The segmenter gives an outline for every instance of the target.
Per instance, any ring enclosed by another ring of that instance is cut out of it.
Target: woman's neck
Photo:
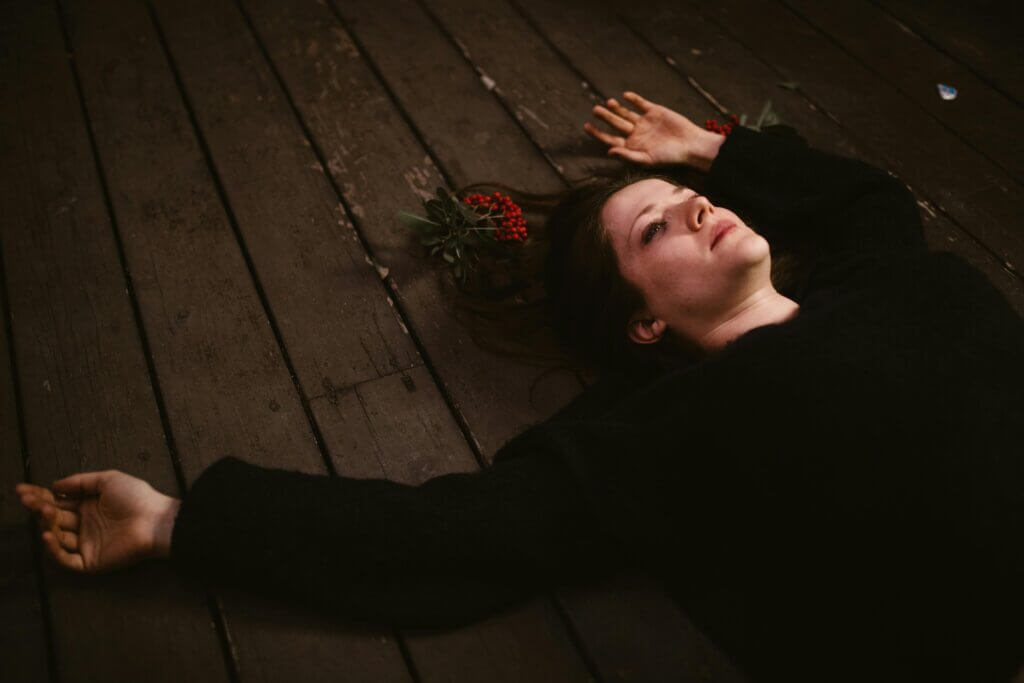
[[[727,314],[726,318],[716,325],[700,339],[700,345],[707,350],[712,351],[721,349],[750,330],[766,325],[783,323],[796,316],[800,308],[796,302],[780,294],[773,287],[756,292]]]

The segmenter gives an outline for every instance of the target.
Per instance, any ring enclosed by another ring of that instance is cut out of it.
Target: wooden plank
[[[18,426],[16,401],[8,334],[7,294],[0,266],[0,318],[4,322],[0,331],[0,454],[0,526],[0,611],[4,616],[0,629],[0,661],[4,661],[5,675],[12,680],[28,683],[42,683],[49,680],[50,645],[40,597],[40,579],[36,553],[32,538],[36,531],[29,514],[20,503],[14,489],[16,484],[25,480],[24,453]],[[6,64],[11,58],[6,49],[8,44],[5,39],[0,45],[0,63]],[[0,100],[6,100],[9,95],[9,87],[5,78],[0,84]],[[0,144],[5,160],[13,157],[5,138]],[[7,74],[8,70],[0,65],[0,73]]]
[[[219,456],[234,455],[258,464],[319,473],[327,471],[301,403],[196,138],[153,26],[143,7],[133,2],[69,3],[71,37],[81,69],[85,99],[93,118],[97,144],[124,239],[124,248],[153,352],[153,363],[162,387],[170,425],[186,477],[190,481]],[[408,681],[408,672],[392,640],[385,634],[350,631],[305,614],[292,614],[247,596],[227,593],[223,601],[241,680],[335,680],[349,674],[364,680]]]
[[[157,8],[173,54],[240,231],[244,244],[293,362],[301,386],[309,397],[322,393],[329,387],[345,387],[419,364],[418,353],[398,317],[377,272],[358,239],[345,212],[268,70],[256,65],[262,58],[236,11],[218,2],[208,9],[203,2],[157,2]]]
[[[970,3],[946,0],[924,2],[920,0],[873,0],[881,5],[899,21],[970,68],[979,77],[991,83],[1019,106],[1024,105],[1024,62],[1021,44],[1024,26],[1020,3],[1001,0],[982,0]]]
[[[770,100],[781,121],[794,127],[814,147],[842,155],[857,158],[884,168],[888,165],[882,154],[876,151],[870,143],[826,115],[800,92],[777,86],[778,74],[745,47],[730,38],[713,22],[696,12],[681,14],[676,7],[667,7],[630,18],[630,23],[661,54],[675,62],[679,69],[706,84],[712,96],[733,111],[755,118],[765,101]],[[915,187],[930,248],[955,252],[983,272],[1004,294],[1014,308],[1024,314],[1024,291],[1019,278],[962,230],[936,211]]]
[[[743,0],[723,0],[710,6],[687,3],[690,10],[710,17],[723,33],[745,46],[775,70],[778,80],[795,81],[806,96],[886,159],[886,164],[933,205],[997,255],[1000,260],[1017,273],[1024,272],[1024,235],[1013,227],[1024,208],[1024,198],[1011,178],[948,131],[813,28],[785,8],[774,3],[750,3]],[[653,8],[676,7],[667,2],[658,2]]]
[[[551,159],[560,175],[571,180],[589,176],[595,168],[610,168],[617,165],[601,151],[595,155],[593,141],[589,136],[575,134],[581,127],[581,113],[587,113],[595,103],[602,101],[589,82],[562,64],[559,57],[533,28],[506,3],[494,3],[483,13],[477,5],[456,0],[440,0],[426,4],[431,15],[453,39],[466,60],[495,83],[492,92],[504,102],[537,147]]]
[[[809,0],[784,0],[786,5],[852,54],[882,79],[896,87],[904,96],[912,100],[1017,181],[1018,193],[1024,176],[1024,141],[1018,132],[1023,119],[1020,107],[976,77],[968,69],[939,51],[880,9],[861,0],[843,0],[829,3],[827,7]],[[944,101],[937,92],[937,83],[953,84],[960,92],[956,100]]]
[[[0,126],[18,135],[5,135],[0,200],[7,217],[0,228],[25,432],[23,436],[31,477],[42,484],[83,469],[117,468],[145,478],[162,490],[174,493],[177,487],[113,235],[54,4],[50,3],[6,3],[0,34],[5,54],[0,66],[4,95],[0,100]],[[52,679],[112,681],[225,681],[228,677],[219,640],[203,594],[182,586],[164,565],[148,565],[112,576],[82,578],[47,565],[45,578],[58,670],[48,672]],[[4,478],[5,515],[13,494]],[[6,467],[22,449],[5,450]],[[30,659],[41,654],[24,642]],[[45,667],[37,662],[31,666],[45,676]],[[3,410],[5,423],[15,412]]]

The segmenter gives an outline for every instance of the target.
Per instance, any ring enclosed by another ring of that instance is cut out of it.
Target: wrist
[[[716,158],[722,145],[726,141],[726,136],[710,131],[702,130],[690,150],[690,158],[687,164],[701,171],[708,171]]]
[[[161,494],[152,519],[153,529],[151,556],[160,559],[166,559],[170,557],[171,543],[174,526],[181,504],[181,500]]]

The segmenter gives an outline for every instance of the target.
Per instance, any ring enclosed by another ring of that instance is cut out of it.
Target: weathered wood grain
[[[581,73],[602,98],[614,97],[620,100],[624,91],[633,90],[677,111],[686,112],[696,121],[719,116],[718,110],[701,94],[699,81],[695,85],[662,59],[657,58],[643,40],[618,19],[623,7],[609,2],[590,3],[579,0],[555,3],[547,3],[536,0],[510,0],[549,41],[577,72]],[[572,133],[577,134],[584,119],[596,120],[584,109],[576,113],[577,124]],[[590,147],[598,154],[604,154],[605,146],[593,140]]]
[[[54,4],[22,2],[7,4],[1,30],[8,57],[0,65],[5,96],[0,99],[0,127],[18,134],[6,136],[0,195],[6,216],[0,228],[24,424],[23,442],[31,478],[43,484],[78,471],[117,468],[146,479],[171,494],[179,490],[165,441],[113,233]],[[117,575],[85,579],[57,569],[47,560],[45,579],[58,669],[48,674],[69,680],[136,681],[224,681],[228,679],[218,637],[203,594],[183,587],[165,566],[148,565]],[[5,450],[5,460],[19,461],[20,449]],[[13,493],[4,479],[5,515]],[[26,656],[38,657],[26,641]]]
[[[419,362],[417,351],[398,317],[379,275],[352,228],[349,216],[333,191],[319,163],[236,10],[225,3],[185,2],[156,2],[160,20],[191,105],[213,159],[246,250],[288,350],[300,383],[308,397],[324,392],[326,386],[343,387],[405,369]]]
[[[430,156],[441,160],[455,185],[494,179],[526,189],[556,191],[564,186],[509,115],[482,85],[479,77],[416,5],[344,3],[345,23],[357,30],[354,39],[327,8],[313,2],[286,7],[260,0],[243,4],[326,162],[328,169],[352,209],[353,217],[381,265],[389,268],[391,285],[480,451],[488,458],[509,438],[552,413],[580,389],[573,376],[554,372],[539,383],[536,406],[528,401],[529,388],[544,371],[483,351],[472,342],[469,330],[458,321],[452,292],[441,284],[436,263],[425,259],[412,234],[394,218],[398,210],[420,211],[422,199],[446,181]],[[404,16],[402,40],[395,40],[393,16]],[[385,77],[387,90],[375,79],[374,68]],[[362,56],[357,41],[367,49],[370,63]],[[403,105],[396,110],[392,95]],[[403,123],[407,116],[415,129]]]

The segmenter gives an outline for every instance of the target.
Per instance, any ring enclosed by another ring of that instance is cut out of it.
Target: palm
[[[147,543],[144,525],[141,521],[145,512],[145,492],[141,488],[149,488],[148,484],[134,479],[122,480],[118,479],[104,489],[100,497],[84,499],[78,509],[80,517],[79,544],[85,571],[98,571],[117,567],[132,563],[144,556]]]
[[[659,105],[656,105],[636,120],[632,131],[625,139],[625,148],[641,152],[652,164],[663,164],[674,163],[680,160],[685,152],[685,142],[688,137],[692,137],[692,129],[699,130],[694,124],[680,114]]]

